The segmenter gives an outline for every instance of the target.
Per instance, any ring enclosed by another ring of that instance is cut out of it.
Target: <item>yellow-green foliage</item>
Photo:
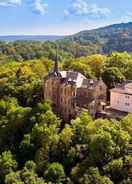
[[[43,57],[40,59],[36,59],[32,60],[15,62],[16,61],[9,61],[0,65],[0,183],[5,184],[32,184],[57,183],[89,184],[93,183],[98,184],[131,184],[131,178],[132,172],[131,168],[132,164],[132,158],[131,154],[132,148],[132,116],[131,114],[119,121],[113,120],[101,119],[93,120],[87,113],[83,113],[70,122],[65,123],[52,111],[52,102],[43,100],[43,78],[53,66],[53,61]],[[79,71],[90,78],[96,78],[103,77],[103,80],[107,82],[109,88],[110,87],[126,78],[127,79],[131,79],[132,77],[131,73],[132,59],[131,55],[124,53],[114,53],[109,56],[100,55],[98,54],[74,59],[67,56],[62,59],[59,57],[61,68]],[[54,48],[51,53],[54,57],[55,53]],[[28,52],[24,47],[22,52]],[[27,57],[27,53],[25,53],[25,57]],[[43,53],[37,53],[41,55]]]

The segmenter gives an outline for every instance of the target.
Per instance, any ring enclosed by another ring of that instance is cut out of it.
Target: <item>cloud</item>
[[[65,9],[64,12],[65,17],[66,16],[70,15],[70,14],[69,10]]]
[[[66,15],[84,16],[86,15],[92,18],[99,18],[108,16],[111,12],[110,9],[106,8],[101,8],[97,6],[99,5],[95,4],[90,4],[86,1],[88,0],[73,0],[71,5],[69,9],[65,10],[64,13]]]
[[[121,20],[127,22],[132,20],[132,12],[127,12],[123,17],[122,15]]]
[[[43,1],[45,0],[34,0],[32,4],[32,5],[34,12],[39,13],[37,14],[44,15],[45,14],[47,10],[48,4]]]
[[[0,0],[0,6],[6,7],[9,6],[17,6],[21,5],[21,0]]]
[[[32,11],[38,14],[43,15],[46,13],[48,5],[49,4],[45,3],[45,0],[27,0],[27,1],[25,0],[25,1],[28,7],[29,6],[32,10]],[[4,7],[8,7],[12,6],[14,7],[22,5],[22,2],[23,4],[24,0],[0,0],[0,6]]]

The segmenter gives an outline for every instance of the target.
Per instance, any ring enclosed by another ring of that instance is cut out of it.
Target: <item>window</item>
[[[126,107],[127,106],[131,105],[129,103],[125,103]]]
[[[131,97],[129,96],[124,96],[128,99]]]
[[[72,94],[72,90],[69,89],[68,92],[68,96],[71,96]]]
[[[103,89],[101,85],[100,87],[100,91],[104,90]]]
[[[66,95],[66,91],[67,91],[65,87],[64,92],[65,97]]]
[[[61,104],[63,102],[63,98],[61,96]]]
[[[76,91],[72,92],[72,96],[76,96],[76,92],[74,92]]]

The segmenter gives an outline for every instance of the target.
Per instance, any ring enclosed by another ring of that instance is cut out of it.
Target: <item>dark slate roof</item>
[[[69,78],[73,80],[77,80],[77,78],[79,74],[80,73],[76,72],[67,71],[67,78]]]
[[[76,82],[72,80],[69,80],[69,79],[65,77],[66,78],[61,78],[61,84],[68,85],[68,84],[72,85],[76,85]]]
[[[81,88],[79,87],[85,88],[96,87],[97,83],[98,85],[98,80],[91,79],[87,79],[85,76],[78,72],[70,71],[61,71],[62,78],[67,78],[68,81],[74,81],[72,82],[76,83],[77,88]]]
[[[71,84],[72,82],[76,84],[77,87],[80,87],[82,85],[83,79],[86,79],[86,77],[80,73],[79,72],[69,71],[61,71],[62,78],[67,78],[67,79]]]
[[[88,79],[84,79],[81,86],[82,87],[88,88],[93,87],[93,88],[97,86],[98,82],[98,80]]]
[[[61,73],[59,72],[58,72],[53,71],[49,72],[48,76],[51,77],[58,77],[56,76],[61,77]]]
[[[48,77],[57,77],[57,76],[61,77],[61,84],[65,85],[67,84],[76,85],[77,88],[95,88],[97,86],[98,82],[98,80],[92,79],[87,79],[85,76],[78,72],[70,71],[61,71],[57,73],[55,72],[53,72],[49,73]]]

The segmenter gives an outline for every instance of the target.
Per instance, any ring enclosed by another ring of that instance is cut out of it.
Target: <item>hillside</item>
[[[59,40],[59,42],[64,50],[70,52],[73,50],[74,54],[75,52],[73,49],[75,45],[74,45],[76,42],[78,49],[78,53],[76,53],[77,57],[88,55],[96,53],[103,53],[108,54],[114,51],[121,51],[119,52],[125,51],[132,52],[132,22],[128,22],[130,23],[126,23],[116,24],[97,29],[89,30],[82,31],[73,35],[64,37],[65,36],[47,35],[24,35],[0,36],[0,41],[14,41],[18,40],[23,41],[54,41]]]
[[[105,27],[92,30],[88,30],[82,31],[69,37],[67,37],[66,36],[65,41],[74,41],[80,45],[87,48],[87,47],[91,46],[91,50],[92,49],[96,48],[98,52],[107,53],[109,53],[113,51],[125,51],[132,52],[132,22],[128,22],[130,23],[126,23],[116,24]]]
[[[119,24],[111,25],[103,28],[93,29],[95,30],[82,31],[76,34],[69,36],[64,37],[54,36],[18,36],[10,36],[0,37],[1,42],[0,43],[0,64],[9,60],[24,61],[22,60],[38,59],[44,57],[54,60],[56,56],[56,47],[53,41],[55,41],[58,45],[58,58],[61,60],[70,60],[70,58],[78,58],[82,56],[88,56],[94,54],[109,54],[115,51],[121,52],[126,51],[130,53],[132,52],[132,23],[124,23],[126,24],[121,23],[123,24]],[[16,41],[16,40],[20,40],[21,41]]]

